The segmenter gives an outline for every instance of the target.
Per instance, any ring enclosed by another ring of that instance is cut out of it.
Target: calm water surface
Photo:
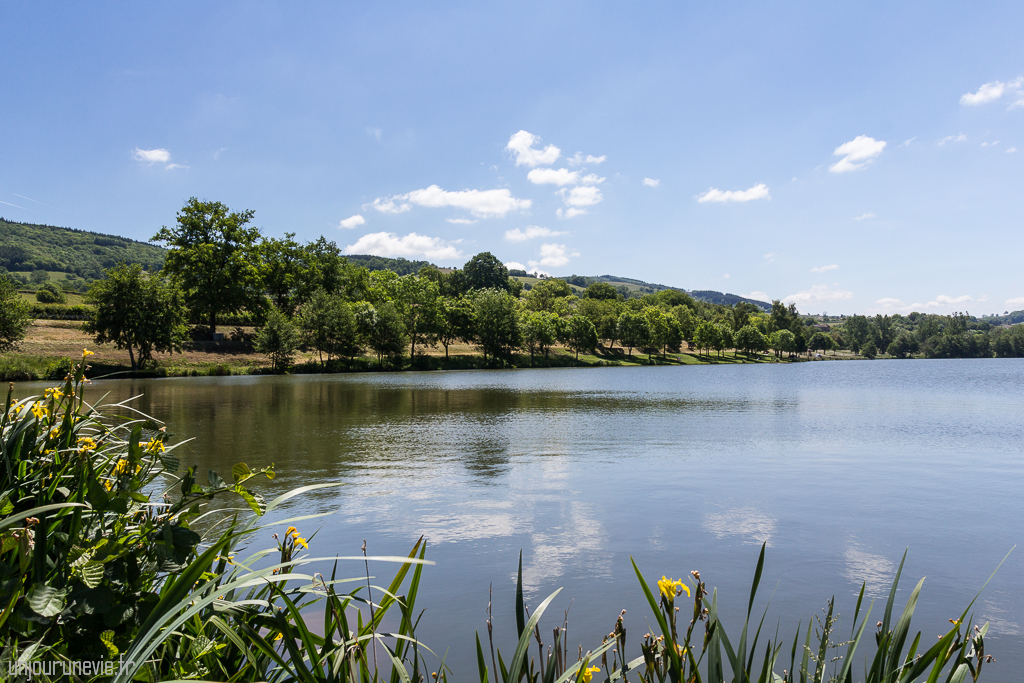
[[[899,605],[920,577],[928,576],[914,624],[927,644],[960,612],[1010,548],[1024,540],[1024,360],[805,363],[793,366],[621,368],[273,377],[244,377],[95,382],[91,393],[119,400],[139,393],[138,408],[165,421],[177,437],[195,437],[179,454],[183,460],[228,474],[233,463],[275,464],[280,475],[261,489],[267,497],[307,483],[342,481],[346,486],[296,499],[287,515],[334,510],[333,516],[299,526],[307,533],[320,526],[312,548],[317,555],[356,555],[364,538],[372,554],[405,553],[420,534],[428,538],[428,557],[438,564],[425,570],[420,637],[447,658],[459,681],[475,674],[473,631],[484,633],[489,584],[493,583],[496,630],[500,643],[512,643],[515,563],[522,548],[528,601],[536,604],[555,588],[566,587],[553,606],[546,638],[571,601],[569,641],[595,647],[624,607],[632,647],[651,626],[628,558],[632,555],[650,579],[699,571],[720,592],[726,631],[738,632],[760,544],[768,546],[759,606],[771,599],[768,623],[789,635],[835,594],[843,633],[849,633],[854,601],[862,581],[872,597],[883,597],[905,548],[910,547]],[[1024,548],[1018,548],[982,594],[974,612],[992,624],[987,644],[998,663],[986,669],[985,681],[1018,681],[1024,666]],[[391,567],[370,568],[382,578]]]

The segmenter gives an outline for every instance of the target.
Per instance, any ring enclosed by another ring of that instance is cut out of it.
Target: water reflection
[[[732,509],[717,513],[709,513],[705,516],[704,529],[718,538],[722,539],[728,536],[739,536],[745,543],[758,545],[765,544],[770,548],[773,534],[775,533],[777,520],[770,517],[761,511],[750,507]]]

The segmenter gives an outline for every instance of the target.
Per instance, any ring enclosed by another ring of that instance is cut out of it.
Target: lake
[[[959,614],[1010,548],[1024,538],[1024,360],[830,362],[772,365],[565,369],[96,381],[87,398],[121,399],[140,393],[136,407],[166,422],[177,438],[195,438],[176,455],[227,476],[233,463],[275,464],[280,476],[258,487],[266,497],[309,483],[339,481],[345,486],[297,498],[287,514],[334,511],[333,516],[300,524],[316,555],[356,555],[365,538],[371,554],[405,554],[421,533],[437,566],[426,568],[419,606],[427,608],[418,635],[447,660],[458,681],[476,676],[473,632],[485,638],[488,586],[493,583],[495,630],[503,650],[511,655],[516,562],[522,548],[528,604],[535,605],[557,587],[565,587],[543,621],[545,642],[569,605],[569,646],[597,647],[622,608],[634,657],[650,618],[628,558],[632,555],[651,581],[666,575],[679,578],[698,568],[709,588],[717,586],[726,630],[737,637],[760,545],[768,543],[756,614],[772,599],[766,624],[788,638],[835,594],[841,624],[836,640],[846,640],[858,589],[865,580],[879,620],[896,566],[909,546],[898,610],[919,578],[928,576],[912,628],[927,646]],[[986,649],[998,662],[985,668],[985,681],[1016,681],[1024,667],[1024,548],[1017,549],[985,590],[975,607],[976,620],[992,622]],[[370,569],[382,580],[393,568],[379,565]]]

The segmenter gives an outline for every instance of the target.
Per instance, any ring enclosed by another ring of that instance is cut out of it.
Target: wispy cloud
[[[1010,307],[1020,306],[1024,306],[1024,297],[1017,297],[1006,300],[1005,306]]]
[[[561,152],[559,148],[551,144],[539,150],[533,146],[540,142],[540,137],[523,130],[521,130],[511,136],[505,148],[516,156],[516,166],[525,165],[532,167],[551,164],[559,158]]]
[[[746,190],[733,190],[725,191],[715,188],[711,188],[706,192],[697,197],[698,203],[705,203],[710,202],[714,203],[745,202],[762,199],[770,199],[769,189],[764,183],[760,183]]]
[[[906,147],[910,145],[915,139],[916,141],[916,136],[906,140],[898,146],[901,147]]]
[[[15,204],[0,200],[0,203],[27,211],[27,210],[29,210],[24,207]]]
[[[586,164],[592,164],[597,165],[602,163],[607,159],[606,155],[597,156],[589,155],[584,156],[579,151],[575,155],[567,160],[570,165],[575,166]]]
[[[400,237],[392,232],[379,232],[365,235],[359,238],[354,244],[345,246],[344,254],[368,254],[389,257],[422,258],[445,260],[462,258],[462,252],[455,246],[459,241],[447,242],[439,238],[413,233]]]
[[[357,214],[350,217],[339,222],[339,228],[344,229],[353,229],[366,223],[365,218],[361,215]]]
[[[854,218],[853,220],[858,221],[868,220],[876,218],[875,214],[871,212],[867,212],[863,214]]]
[[[435,184],[423,189],[415,190],[409,193],[379,198],[375,199],[369,206],[382,213],[395,214],[407,212],[415,205],[431,208],[453,207],[468,210],[473,215],[480,218],[502,217],[511,211],[527,209],[532,205],[531,200],[514,198],[509,189],[446,191]]]
[[[43,202],[39,201],[17,193],[12,193],[12,195],[28,201],[45,207],[51,209],[64,213],[70,213],[66,211],[57,207],[52,206]]]
[[[465,225],[474,224],[479,221],[473,219],[459,218],[447,218],[446,221],[452,224],[461,225]]]
[[[840,267],[836,264],[830,264],[832,265],[827,265],[816,267],[811,268],[810,271],[812,273],[824,273],[832,270],[836,270]]]
[[[160,148],[147,150],[138,148],[134,148],[133,156],[136,160],[151,163],[166,163],[170,161],[171,157],[170,152],[166,149]]]
[[[578,208],[570,208],[565,210],[559,207],[556,211],[556,216],[560,219],[568,219],[582,215],[587,215],[588,211]]]
[[[594,205],[602,201],[603,197],[602,193],[597,187],[591,186],[575,187],[567,191],[565,188],[559,191],[566,205],[573,207],[581,207]]]
[[[950,135],[943,138],[939,140],[937,144],[940,146],[944,146],[946,144],[950,142],[962,142],[967,140],[967,136],[962,133],[955,136]]]
[[[1019,91],[1024,82],[1024,78],[1020,77],[1009,82],[994,81],[983,84],[975,93],[967,92],[960,99],[960,104],[967,106],[975,106],[999,100],[1005,93]]]
[[[520,242],[541,237],[552,237],[567,234],[563,231],[554,231],[548,228],[539,226],[527,226],[525,230],[518,228],[504,232],[504,236],[506,240],[514,242]]]
[[[903,313],[915,311],[938,310],[951,310],[963,304],[972,303],[983,303],[987,297],[976,298],[969,295],[963,295],[956,297],[945,295],[940,295],[927,302],[918,302],[907,304],[899,298],[889,297],[880,299],[875,302],[881,312],[899,312]]]
[[[860,135],[852,140],[842,144],[834,150],[833,155],[843,157],[838,161],[828,169],[834,173],[843,173],[861,169],[870,163],[883,152],[887,142],[875,139],[865,135]]]
[[[851,291],[830,288],[828,285],[815,285],[809,289],[795,293],[786,297],[782,301],[785,303],[794,303],[799,306],[814,305],[822,304],[837,301],[842,301],[852,299],[854,295]]]
[[[647,177],[642,179],[642,184],[649,187],[658,187],[660,184],[660,180]]]
[[[1006,150],[1006,153],[1013,153],[1017,152],[1017,148],[1015,147],[1011,147]]]
[[[773,253],[766,253],[763,258],[766,259],[767,263],[773,263],[775,260],[775,254]]]

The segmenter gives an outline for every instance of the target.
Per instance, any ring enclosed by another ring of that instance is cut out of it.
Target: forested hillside
[[[158,270],[163,264],[166,250],[158,246],[121,237],[54,226],[10,222],[0,217],[0,265],[10,271],[61,271],[74,274],[86,279],[102,279],[104,270],[112,267],[119,262],[137,263],[150,271]]]

